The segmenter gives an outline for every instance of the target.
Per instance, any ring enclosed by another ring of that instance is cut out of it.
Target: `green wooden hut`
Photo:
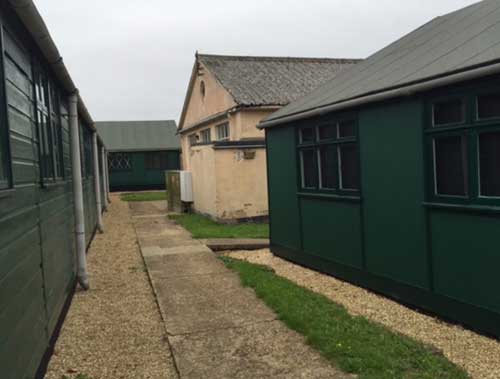
[[[84,286],[88,286],[85,269],[85,248],[90,242],[99,223],[103,203],[98,199],[107,196],[107,190],[95,179],[103,177],[103,167],[97,164],[105,155],[103,143],[96,135],[92,120],[33,2],[29,0],[10,0],[0,2],[0,274],[0,379],[32,378],[44,371],[43,357],[47,356],[74,290],[77,277]]]
[[[317,90],[273,114],[259,126],[266,130],[268,161],[271,243],[274,254],[376,291],[402,302],[500,337],[500,298],[499,291],[500,243],[500,3],[496,0],[487,0],[433,20],[341,74]]]
[[[110,175],[110,187],[112,191],[159,189],[165,189],[165,170],[180,170],[180,139],[177,133],[176,121],[112,121],[110,122],[97,122],[96,126],[106,145],[109,152],[108,160]]]

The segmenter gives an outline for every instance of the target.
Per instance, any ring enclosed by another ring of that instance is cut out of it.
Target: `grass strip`
[[[253,223],[225,224],[217,223],[209,218],[198,214],[183,214],[181,215],[169,215],[169,218],[175,221],[186,229],[192,234],[193,238],[201,239],[222,238],[269,238],[269,225],[266,223]]]
[[[363,317],[349,315],[345,308],[333,302],[326,297],[299,286],[287,279],[278,276],[270,268],[227,257],[221,257],[226,266],[238,273],[244,286],[253,288],[259,298],[275,311],[281,320],[290,328],[305,336],[306,341],[337,367],[347,373],[357,374],[359,379],[387,379],[391,378],[420,379],[456,379],[469,378],[467,373],[453,364],[434,348],[392,331],[379,324],[368,320]]]
[[[147,201],[156,201],[167,200],[167,195],[166,191],[161,191],[157,192],[147,192],[127,193],[121,194],[120,197],[122,201],[132,202]]]

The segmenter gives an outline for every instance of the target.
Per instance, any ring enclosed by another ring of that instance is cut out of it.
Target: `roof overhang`
[[[302,120],[323,115],[334,112],[365,105],[372,103],[384,101],[400,97],[406,97],[441,87],[450,85],[465,81],[472,80],[500,73],[500,61],[495,61],[488,64],[451,73],[441,76],[431,78],[421,81],[404,85],[400,87],[387,89],[373,93],[366,94],[355,98],[348,99],[335,103],[315,108],[312,108],[306,111],[287,115],[277,118],[272,118],[262,121],[258,126],[259,129],[263,129],[275,127]]]

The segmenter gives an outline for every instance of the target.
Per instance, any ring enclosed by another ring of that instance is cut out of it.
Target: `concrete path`
[[[334,368],[315,351],[304,343],[303,337],[287,328],[265,304],[257,298],[252,290],[241,286],[238,276],[226,268],[207,246],[192,238],[188,232],[168,219],[154,204],[131,203],[131,212],[139,243],[157,298],[178,372],[181,378],[351,378]]]

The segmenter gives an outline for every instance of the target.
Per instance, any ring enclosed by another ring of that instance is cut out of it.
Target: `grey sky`
[[[476,2],[476,0],[258,0],[251,1],[219,0],[206,1],[198,0],[173,1],[161,0],[35,0],[37,5],[92,115],[95,120],[125,120],[178,119],[180,114],[194,59],[194,52],[241,55],[308,56],[316,57],[364,58],[433,18]]]

